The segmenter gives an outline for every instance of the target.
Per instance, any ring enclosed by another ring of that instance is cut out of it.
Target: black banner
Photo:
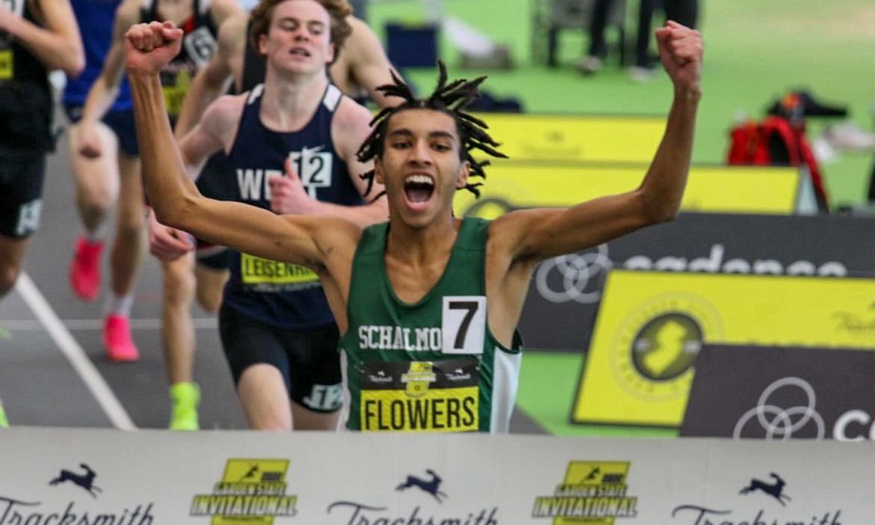
[[[527,349],[544,349],[582,352],[588,347],[606,274],[611,267],[635,270],[652,270],[721,273],[793,275],[835,277],[875,277],[875,218],[847,216],[786,216],[684,213],[673,222],[647,228],[585,252],[555,258],[541,263],[534,273],[520,323],[520,330]]]
[[[875,391],[872,387],[872,379],[875,375],[875,352],[866,350],[792,347],[767,347],[706,344],[698,358],[689,400],[680,432],[680,436],[751,438],[772,440],[801,439],[835,439],[845,441],[875,440]]]

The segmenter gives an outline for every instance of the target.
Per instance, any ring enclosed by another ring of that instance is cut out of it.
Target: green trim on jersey
[[[405,303],[396,296],[385,267],[385,250],[389,223],[383,223],[366,228],[356,249],[347,308],[348,328],[339,345],[347,352],[347,379],[351,402],[347,427],[353,431],[460,432],[465,431],[506,432],[514,403],[521,356],[521,339],[515,331],[512,349],[506,349],[496,340],[488,326],[486,311],[485,258],[489,221],[477,218],[464,218],[444,274],[423,299],[414,304]]]

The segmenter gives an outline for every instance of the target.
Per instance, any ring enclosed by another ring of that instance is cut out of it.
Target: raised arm
[[[645,226],[670,220],[676,216],[682,199],[690,165],[697,108],[701,95],[700,83],[703,49],[700,33],[671,21],[655,32],[662,63],[673,83],[674,95],[663,138],[640,187],[633,191],[584,202],[566,210],[546,209],[527,210],[509,213],[495,221],[493,228],[498,238],[505,239],[504,248],[512,260],[536,261],[592,247]]]
[[[201,238],[261,257],[305,265],[318,270],[325,266],[325,258],[316,243],[316,230],[320,227],[313,218],[299,216],[281,217],[263,209],[239,203],[207,199],[200,194],[188,176],[168,120],[158,74],[162,66],[180,51],[182,32],[170,22],[134,25],[127,33],[125,41],[125,61],[133,96],[137,135],[141,150],[143,177],[147,193],[158,220],[162,223],[191,233]],[[322,224],[326,229],[335,226],[343,230],[344,224]]]
[[[195,125],[179,142],[179,146],[183,162],[191,179],[196,180],[209,157],[218,152],[228,150],[236,135],[246,95],[240,95],[234,96],[226,95],[212,102]]]
[[[4,3],[0,3],[0,30],[8,33],[18,41],[49,69],[59,69],[69,76],[74,77],[79,75],[85,67],[85,57],[79,29],[69,0],[41,0],[40,7],[43,28],[21,17],[14,15]]]
[[[195,126],[208,106],[226,91],[234,73],[234,62],[242,62],[243,46],[245,44],[248,15],[235,2],[219,1],[211,4],[216,21],[222,20],[218,28],[217,41],[217,48],[207,64],[200,68],[194,77],[181,107],[174,130],[177,137],[182,138]]]
[[[185,136],[195,125],[199,121],[207,107],[227,90],[228,83],[233,79],[234,71],[233,65],[235,61],[241,61],[245,44],[248,15],[244,13],[229,17],[219,28],[218,35],[218,47],[208,63],[198,71],[191,84],[180,111],[175,128],[176,135],[180,138]]]

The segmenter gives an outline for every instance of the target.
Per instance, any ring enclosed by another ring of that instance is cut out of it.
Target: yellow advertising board
[[[787,277],[780,276],[652,272],[616,270],[609,272],[572,413],[572,422],[648,426],[677,427],[682,421],[694,373],[695,362],[703,343],[752,344],[763,346],[809,346],[875,349],[875,279]]]
[[[665,117],[627,116],[570,115],[490,113],[474,115],[487,123],[490,135],[501,144],[500,151],[516,160],[583,161],[612,162],[648,162],[653,158],[664,132],[666,121]]]
[[[567,207],[590,199],[632,190],[640,186],[648,165],[567,164],[523,163],[503,161],[487,167],[485,184],[481,188],[481,196],[478,200],[468,191],[458,191],[455,197],[454,210],[457,216],[469,214],[492,219],[510,209],[532,207]],[[799,170],[791,167],[743,167],[711,165],[693,165],[691,169],[682,205],[683,211],[773,214],[792,214],[795,210],[801,175]]]

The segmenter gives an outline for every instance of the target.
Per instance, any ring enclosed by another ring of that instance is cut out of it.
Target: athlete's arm
[[[207,107],[227,90],[228,82],[234,74],[232,63],[236,61],[242,61],[245,45],[248,16],[245,12],[230,17],[219,27],[218,36],[218,47],[208,63],[198,71],[191,84],[180,111],[175,128],[176,137],[184,137],[200,119]],[[239,84],[239,79],[233,79]]]
[[[348,222],[334,218],[299,216],[279,216],[260,208],[240,203],[209,199],[202,196],[187,175],[177,144],[170,128],[158,74],[162,66],[166,64],[178,53],[181,43],[182,31],[169,22],[134,25],[127,33],[125,60],[133,95],[137,134],[141,150],[143,178],[154,212],[161,223],[189,232],[201,238],[239,251],[274,260],[300,264],[323,271],[332,246],[319,245],[316,239],[320,231],[350,231]]]
[[[39,5],[44,28],[12,13],[4,4],[0,4],[0,30],[8,33],[18,41],[49,69],[59,69],[69,76],[74,77],[79,75],[85,67],[85,57],[79,29],[69,0],[40,0]]]
[[[270,180],[271,190],[271,207],[274,212],[284,214],[328,215],[343,218],[361,226],[382,222],[388,219],[387,201],[384,197],[372,199],[383,191],[382,185],[376,184],[366,196],[367,184],[358,176],[372,169],[372,162],[360,163],[356,157],[356,152],[369,133],[371,114],[367,109],[347,97],[342,97],[333,119],[331,132],[335,149],[345,163],[352,182],[361,194],[370,203],[358,206],[346,206],[317,200],[310,198],[296,173],[291,170],[291,162],[286,162],[287,177],[275,177]]]
[[[188,173],[192,180],[197,179],[204,164],[210,156],[218,152],[228,150],[236,135],[242,110],[246,100],[247,94],[232,96],[223,96],[216,100],[207,108],[199,122],[180,140],[179,146],[182,159]]]
[[[139,21],[140,0],[126,0],[116,11],[113,33],[113,42],[105,59],[101,73],[91,86],[83,110],[79,134],[80,139],[78,149],[84,156],[92,158],[102,156],[102,143],[96,129],[96,124],[111,107],[118,95],[124,72],[124,35],[128,28]]]
[[[679,209],[690,166],[696,115],[701,92],[700,79],[702,56],[702,43],[699,33],[670,21],[665,27],[657,30],[656,34],[661,60],[674,85],[674,96],[662,141],[640,187],[634,191],[584,202],[566,210],[545,209],[525,210],[508,214],[496,220],[492,233],[509,240],[507,247],[514,261],[535,261],[592,247],[645,226],[674,219]]]
[[[394,71],[379,39],[372,29],[363,21],[350,15],[347,19],[352,27],[352,32],[344,45],[342,53],[348,54],[348,62],[352,77],[356,83],[366,89],[374,102],[382,108],[398,104],[398,99],[386,97],[375,88],[393,83],[390,71]]]
[[[245,12],[236,0],[212,0],[210,6],[210,11],[216,28],[220,27],[224,23],[232,17],[245,14]]]

